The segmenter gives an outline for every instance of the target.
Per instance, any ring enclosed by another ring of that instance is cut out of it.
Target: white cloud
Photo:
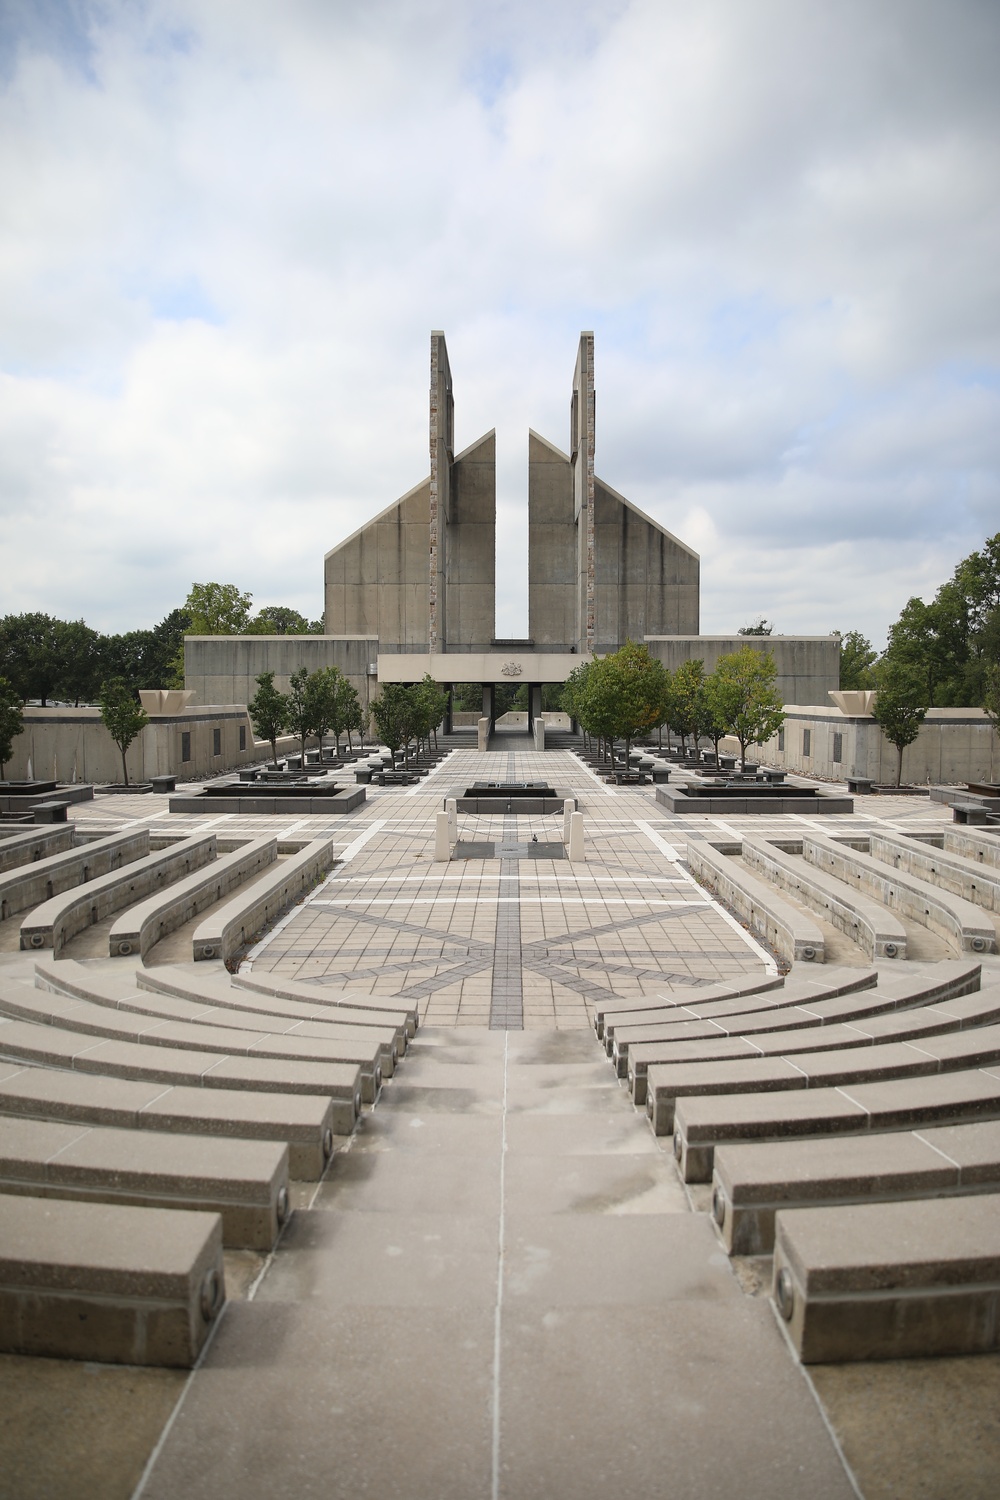
[[[879,640],[909,594],[932,591],[997,523],[1000,224],[995,59],[1000,12],[975,0],[840,0],[729,0],[508,4],[225,0],[119,0],[69,9],[24,1],[0,42],[0,510],[6,520],[0,611],[39,608],[115,629],[151,623],[182,600],[192,579],[217,578],[318,615],[324,551],[426,473],[427,333],[448,332],[460,445],[498,427],[502,634],[523,631],[526,426],[565,445],[570,375],[579,329],[597,334],[598,472],[702,553],[705,629],[726,630],[764,612],[788,632],[859,627]]]

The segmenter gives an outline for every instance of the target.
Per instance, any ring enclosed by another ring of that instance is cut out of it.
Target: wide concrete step
[[[0,1117],[0,1192],[152,1207],[183,1208],[220,1214],[225,1246],[270,1251],[290,1211],[288,1188],[289,1167],[287,1147],[274,1142],[254,1142],[7,1117]]]
[[[713,1177],[712,1216],[730,1255],[770,1255],[774,1245],[775,1216],[779,1210],[805,1206],[932,1197],[1000,1190],[1000,1120],[928,1128],[922,1131],[870,1134],[861,1139],[843,1138],[725,1145],[716,1150]]]
[[[395,1057],[405,1056],[412,1023],[415,1027],[415,1014],[404,1005],[367,1007],[346,1001],[325,1002],[321,999],[288,998],[271,991],[250,989],[234,982],[226,971],[199,964],[196,973],[181,965],[163,965],[150,970],[139,970],[135,976],[135,985],[140,991],[173,995],[196,1003],[200,1000],[227,1009],[252,1015],[280,1015],[296,1021],[316,1022],[348,1027],[392,1029]],[[60,978],[66,965],[61,963],[58,971]]]
[[[759,876],[791,894],[845,935],[873,960],[905,959],[907,951],[907,932],[901,920],[870,894],[855,890],[827,871],[810,865],[805,858],[787,852],[764,838],[743,837],[741,857],[753,876]]]
[[[108,936],[110,956],[139,956],[143,958],[163,937],[191,920],[200,912],[220,901],[223,896],[246,881],[252,880],[277,860],[277,838],[262,837],[216,859],[208,869],[193,872],[174,882],[167,888],[130,905],[113,923]]]
[[[996,928],[978,906],[902,869],[890,869],[872,856],[854,851],[820,835],[809,834],[803,836],[803,859],[867,896],[872,898],[952,942],[963,952],[982,954],[997,952]]]
[[[688,844],[687,861],[693,875],[707,888],[733,909],[742,920],[777,953],[790,960],[821,963],[825,962],[825,940],[820,928],[807,914],[780,897],[772,884],[754,876],[707,843],[692,842]]]
[[[909,1042],[890,1042],[857,1049],[795,1053],[794,1057],[767,1057],[654,1065],[648,1069],[646,1111],[656,1135],[672,1134],[676,1099],[692,1094],[713,1094],[812,1088],[926,1075],[954,1069],[986,1066],[1000,1061],[1000,1024],[925,1037]]]
[[[113,1010],[108,1006],[40,989],[0,987],[0,1016],[70,1029],[88,1036],[172,1049],[331,1065],[344,1065],[344,1079],[361,1076],[363,1102],[374,1102],[382,1078],[378,1045],[348,1041],[329,1042],[195,1024]],[[5,1033],[0,1031],[0,1050],[5,1046]]]
[[[1000,870],[1000,840],[995,835],[954,826],[946,826],[943,833],[943,847],[945,852],[958,854],[988,868]]]
[[[169,1085],[42,1066],[21,1066],[0,1063],[0,1114],[85,1124],[253,1141],[275,1141],[288,1147],[290,1177],[300,1180],[316,1180],[322,1175],[335,1148],[331,1101],[317,1094],[285,1094]]]
[[[192,938],[192,957],[196,961],[229,959],[254,940],[305,891],[310,889],[333,864],[333,845],[330,839],[313,840],[254,882],[252,889],[238,893],[232,900],[211,913],[197,927]]]
[[[837,968],[824,966],[818,970],[807,970],[797,974],[781,985],[716,996],[699,990],[680,990],[659,999],[655,1007],[635,1008],[630,1005],[604,1011],[601,1039],[609,1056],[613,1055],[615,1039],[624,1028],[635,1029],[637,1034],[655,1037],[661,1027],[687,1018],[722,1017],[761,1011],[816,1001],[872,988],[878,981],[877,969]]]
[[[74,844],[74,826],[70,823],[61,825],[37,826],[14,830],[0,829],[0,872],[4,872],[35,861],[46,858],[63,850],[71,849]]]
[[[225,1300],[221,1219],[218,1214],[0,1195],[0,1352],[126,1364],[186,1367],[193,1365]]]
[[[118,869],[149,854],[149,831],[134,830],[117,833],[85,845],[59,850],[38,859],[0,873],[0,918],[4,919],[96,878]]]
[[[869,851],[872,858],[937,886],[986,911],[1000,914],[1000,867],[991,871],[976,860],[960,854],[942,851],[901,835],[881,832],[870,836]]]
[[[647,1078],[649,1066],[745,1057],[791,1056],[798,1053],[871,1047],[889,1041],[913,1040],[1000,1021],[1000,986],[987,991],[934,1005],[823,1026],[807,1026],[769,1033],[717,1035],[642,1045],[630,1053],[628,1085],[635,1104],[644,1102],[645,1089],[639,1068],[645,1060]]]
[[[1000,1194],[985,1194],[908,1202],[801,1208],[777,1214],[772,1292],[795,1349],[804,1363],[919,1357],[992,1352],[1000,1347]]]
[[[68,994],[117,1011],[225,1028],[232,1027],[261,1034],[289,1035],[295,1038],[309,1038],[346,1045],[357,1050],[359,1062],[371,1054],[370,1049],[377,1051],[383,1077],[392,1076],[399,1035],[391,1026],[376,1026],[373,1013],[367,1013],[369,1025],[354,1025],[330,1018],[312,1022],[265,1010],[245,1010],[216,1004],[206,996],[186,998],[158,989],[141,988],[126,977],[124,982],[108,971],[97,972],[82,964],[73,966],[75,972],[65,980],[64,973],[71,961],[55,963],[38,962],[35,969],[37,988],[64,995]],[[7,992],[0,979],[0,994]]]
[[[795,1091],[684,1097],[677,1102],[672,1143],[683,1181],[708,1182],[712,1178],[715,1150],[728,1143],[781,1141],[836,1135],[864,1136],[869,1133],[1000,1118],[1000,1068],[966,1069],[936,1075]]]
[[[119,1078],[154,1081],[201,1088],[319,1095],[330,1100],[334,1132],[347,1135],[351,1134],[362,1104],[360,1070],[350,1065],[306,1062],[236,1055],[104,1039],[62,1027],[0,1018],[0,1057]]]
[[[196,836],[132,862],[123,868],[88,881],[84,887],[77,887],[40,903],[20,923],[20,949],[37,951],[51,949],[56,955],[79,932],[214,861],[217,853],[216,837],[210,834]]]

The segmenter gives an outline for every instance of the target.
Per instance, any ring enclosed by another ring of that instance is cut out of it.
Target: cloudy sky
[[[566,447],[571,376],[579,330],[596,332],[598,474],[702,554],[702,630],[727,632],[763,613],[787,634],[859,628],[878,644],[910,594],[931,595],[960,559],[1000,527],[1000,4],[995,0],[0,0],[0,612],[37,609],[113,631],[151,625],[182,602],[192,581],[235,581],[256,600],[321,613],[323,553],[426,475],[429,330],[445,329],[455,381],[457,446],[498,428],[498,634],[526,632],[526,428]]]

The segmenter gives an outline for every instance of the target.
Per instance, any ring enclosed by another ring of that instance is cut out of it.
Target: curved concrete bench
[[[194,960],[228,959],[255,938],[306,890],[312,887],[333,863],[332,840],[313,840],[297,853],[284,860],[246,892],[239,895],[199,924],[192,938],[192,955]]]
[[[726,1037],[756,1038],[800,1028],[807,1036],[816,1029],[846,1023],[865,1029],[867,1022],[892,1013],[912,1014],[917,1007],[925,1007],[974,992],[979,983],[979,965],[968,965],[952,961],[949,974],[937,976],[932,968],[926,975],[901,976],[877,988],[845,993],[799,1006],[776,1006],[739,1015],[707,1018],[662,1028],[654,1036],[637,1038],[628,1031],[615,1035],[617,1073],[623,1076],[617,1049],[625,1051],[625,1074],[634,1104],[643,1105],[646,1095],[645,1079],[650,1065],[670,1059],[669,1043]],[[979,1014],[988,1019],[1000,1019],[1000,990],[978,996],[970,1014]]]
[[[803,859],[849,886],[883,903],[958,945],[960,951],[982,954],[996,952],[996,931],[977,906],[926,881],[900,870],[889,871],[874,858],[851,850],[819,835],[803,835]]]
[[[200,911],[220,900],[229,891],[254,877],[277,860],[277,840],[273,836],[253,840],[240,848],[213,861],[210,868],[194,872],[129,908],[112,925],[109,935],[109,952],[111,956],[145,956],[160,939],[194,917]]]
[[[327,1042],[197,1024],[120,1011],[88,1000],[81,1000],[49,990],[25,988],[0,994],[0,1014],[20,1020],[67,1028],[89,1036],[167,1048],[181,1048],[189,1051],[275,1059],[285,1061],[349,1066],[360,1077],[362,1101],[374,1102],[382,1079],[377,1044],[352,1041]]]
[[[782,851],[767,841],[744,838],[741,852],[744,863],[780,888],[790,892],[856,943],[871,959],[901,959],[906,957],[907,938],[905,928],[898,918],[877,901],[858,892],[827,872],[810,866],[804,856],[800,858]]]
[[[961,855],[932,848],[899,835],[877,833],[870,837],[870,853],[872,858],[917,877],[956,896],[976,907],[995,913],[1000,913],[1000,868],[992,873],[980,863]]]
[[[676,1016],[677,1008],[682,1008],[694,1001],[701,1005],[713,1000],[738,1000],[745,996],[764,994],[782,989],[785,983],[782,975],[753,974],[743,979],[700,986],[696,985],[661,993],[643,1003],[626,1002],[619,1006],[607,1002],[602,1006],[600,1002],[595,1006],[594,1019],[595,1032],[610,1053],[609,1041],[617,1024],[637,1024],[647,1019],[651,1023]]]
[[[408,1027],[411,1013],[402,1007],[394,1009],[366,1009],[345,1001],[334,1005],[286,999],[267,992],[260,993],[237,986],[226,971],[207,970],[199,964],[199,972],[191,974],[179,966],[162,965],[150,970],[138,970],[135,976],[135,987],[139,992],[148,991],[217,1007],[224,1011],[256,1017],[278,1016],[289,1024],[314,1022],[326,1027],[376,1029],[383,1037],[392,1036],[392,1063],[405,1056],[408,1045]],[[90,965],[78,993],[85,996],[93,980]],[[108,976],[101,976],[105,986],[110,982]],[[242,1024],[234,1019],[231,1024]]]
[[[109,1040],[64,1027],[0,1018],[0,1052],[14,1059],[94,1074],[206,1088],[321,1095],[331,1101],[331,1120],[335,1134],[351,1134],[361,1106],[361,1083],[358,1069],[350,1065],[294,1061]]]
[[[72,848],[74,844],[74,828],[69,824],[65,826],[31,827],[12,833],[0,829],[0,872],[4,872]]]
[[[50,854],[32,863],[0,874],[0,919],[4,919],[141,859],[149,854],[149,832],[144,829],[115,834],[95,842]]]
[[[931,1074],[952,1069],[984,1066],[1000,1062],[1000,1023],[964,1031],[928,1036],[909,1042],[888,1042],[857,1049],[797,1053],[794,1057],[766,1057],[653,1065],[648,1069],[646,1111],[656,1134],[672,1134],[676,1099],[689,1094],[715,1094],[807,1088],[858,1083]]]
[[[691,1096],[677,1101],[672,1145],[684,1182],[711,1182],[715,1151],[726,1143],[771,1142],[847,1134],[855,1136],[940,1124],[1000,1118],[1000,1067],[980,1069],[963,1069],[937,1075],[814,1089],[796,1093],[753,1093],[711,1096]]]
[[[819,927],[805,915],[779,897],[773,886],[755,878],[709,844],[690,841],[687,848],[687,863],[693,875],[724,902],[778,953],[792,960],[823,963],[825,959],[824,939]]]
[[[383,1078],[393,1073],[397,1033],[391,1026],[354,1025],[327,1018],[316,1022],[304,1021],[285,1015],[220,1006],[193,987],[191,997],[157,987],[139,988],[133,975],[122,981],[114,975],[92,971],[87,965],[75,965],[76,972],[66,984],[61,972],[64,964],[36,965],[36,981],[39,988],[84,999],[111,1010],[220,1028],[233,1028],[263,1035],[290,1036],[294,1039],[311,1038],[337,1045],[344,1060],[353,1060],[365,1068],[377,1056]],[[0,1013],[6,1007],[0,997]]]
[[[861,1140],[838,1138],[783,1143],[727,1145],[716,1151],[713,1178],[712,1215],[729,1255],[764,1255],[773,1252],[776,1214],[780,1210],[800,1207],[997,1192],[1000,1187],[1000,1120],[932,1128],[919,1132],[895,1132],[868,1135]]]
[[[78,932],[214,860],[216,855],[216,841],[213,834],[195,837],[131,863],[122,869],[91,880],[87,884],[41,903],[20,923],[20,947],[24,950],[52,950],[57,954]]]
[[[783,1211],[777,1216],[772,1292],[795,1349],[804,1363],[990,1352],[1000,1347],[1000,1194]]]
[[[355,1009],[396,1012],[404,1006],[407,1016],[407,1034],[412,1039],[419,1024],[419,1012],[415,1001],[399,996],[385,996],[346,989],[335,990],[324,984],[313,985],[284,978],[274,974],[262,974],[255,971],[247,974],[238,973],[232,976],[233,987],[253,993],[294,1001],[299,1000],[332,1008],[342,1005]]]
[[[187,1367],[193,1365],[225,1300],[221,1221],[218,1214],[87,1203],[2,1194],[0,1214],[5,1229],[0,1250],[0,1350],[7,1353],[129,1364]]]
[[[228,1140],[25,1119],[6,1119],[0,1123],[0,1192],[25,1194],[36,1197],[186,1209],[220,1214],[224,1244],[232,1248],[270,1250],[290,1212],[287,1147],[277,1143]]]
[[[966,829],[946,827],[943,833],[943,847],[944,851],[960,855],[982,865],[1000,870],[1000,837],[977,834]]]
[[[296,1095],[169,1086],[45,1067],[2,1064],[0,1068],[0,1114],[32,1118],[205,1136],[227,1139],[274,1141],[288,1146],[290,1176],[302,1180],[316,1180],[322,1175],[335,1147],[330,1101],[317,1095]]]

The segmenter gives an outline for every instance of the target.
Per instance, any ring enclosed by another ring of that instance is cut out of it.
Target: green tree
[[[63,670],[59,642],[59,621],[43,613],[30,612],[17,615],[7,615],[0,622],[0,672],[11,684],[23,703],[36,698],[44,708],[55,693]]]
[[[591,725],[591,731],[612,743],[619,739],[624,741],[627,763],[633,739],[660,723],[669,693],[669,677],[662,663],[649,654],[648,647],[628,640],[617,652],[595,660],[586,676],[586,686],[581,705],[583,712],[580,722]]]
[[[315,733],[316,711],[316,696],[309,688],[309,673],[304,666],[289,677],[289,690],[287,695],[286,724],[287,729],[299,738],[303,763],[305,763],[305,750],[307,736]]]
[[[137,701],[133,692],[121,679],[115,679],[102,685],[100,696],[101,718],[121,753],[124,785],[129,785],[126,757],[126,751],[141,731],[149,722],[148,716]]]
[[[414,727],[418,718],[413,687],[402,684],[385,683],[381,688],[379,695],[371,701],[370,709],[382,741],[390,751],[395,767],[395,760],[400,748],[408,744],[414,733]]]
[[[310,625],[307,619],[293,608],[282,606],[263,606],[249,623],[247,632],[251,634],[304,635],[310,633]]]
[[[898,753],[897,786],[901,785],[903,752],[917,737],[927,711],[926,682],[921,672],[917,669],[889,661],[883,664],[879,674],[879,683],[873,713],[887,741],[897,748]]]
[[[875,677],[872,670],[878,655],[871,642],[855,629],[840,637],[841,647],[839,686],[841,690],[858,690],[875,688]]]
[[[984,677],[983,708],[991,722],[995,731],[1000,731],[1000,662],[990,662],[985,669]]]
[[[437,730],[442,721],[447,710],[448,699],[447,694],[427,672],[416,686],[416,695],[419,717],[418,736],[429,744],[432,735],[437,746]]]
[[[269,671],[255,677],[258,690],[247,706],[255,736],[270,743],[272,751],[272,761],[277,762],[276,739],[284,731],[288,709],[288,698],[274,686],[275,672]]]
[[[773,625],[763,616],[758,616],[752,623],[739,628],[738,634],[742,636],[770,636],[773,632]]]
[[[694,735],[696,750],[698,733],[702,731],[702,703],[705,678],[704,663],[701,658],[688,658],[677,667],[672,675],[669,705],[669,722],[671,729],[680,736],[682,752],[686,755],[686,743],[688,735]]]
[[[0,676],[0,781],[5,779],[4,768],[11,758],[13,751],[13,741],[23,730],[23,715],[20,695],[6,678]]]
[[[785,717],[776,687],[776,671],[773,655],[746,646],[737,652],[721,656],[716,667],[713,691],[716,714],[727,732],[739,740],[741,764],[745,762],[747,744],[762,744],[781,728]]]
[[[719,744],[722,738],[727,732],[724,715],[724,709],[719,696],[719,685],[717,675],[713,673],[705,677],[696,700],[696,746],[698,736],[704,736],[712,741],[716,765],[719,766]]]
[[[247,633],[253,594],[241,592],[235,584],[209,583],[193,583],[183,607],[191,621],[189,633],[195,635],[238,635]]]

